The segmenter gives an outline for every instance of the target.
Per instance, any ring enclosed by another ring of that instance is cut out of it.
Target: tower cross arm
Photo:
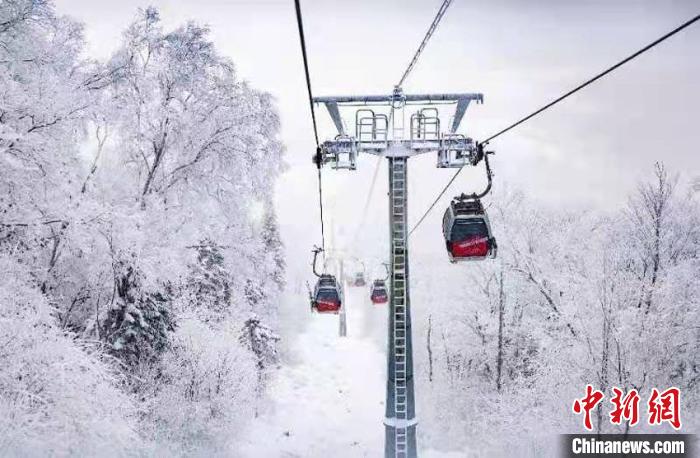
[[[424,103],[428,104],[434,102],[446,102],[475,101],[478,103],[483,103],[483,94],[479,93],[441,93],[437,94],[405,94],[401,96],[401,100],[408,102]],[[387,95],[367,95],[337,96],[330,96],[314,97],[312,102],[328,104],[330,103],[341,104],[388,104],[396,100],[396,96],[391,94]]]

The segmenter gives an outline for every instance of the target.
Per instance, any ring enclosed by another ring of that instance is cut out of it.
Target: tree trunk
[[[431,343],[432,325],[431,316],[430,314],[428,320],[427,343],[427,347],[429,367],[429,381],[432,382],[433,378],[433,360]]]
[[[499,393],[502,387],[502,374],[503,356],[504,352],[503,343],[504,320],[505,304],[504,277],[503,267],[500,272],[499,285],[499,307],[498,311],[499,315],[498,342],[496,365],[496,386]]]
[[[604,393],[606,393],[608,389],[608,380],[609,350],[610,328],[609,317],[604,304],[603,309],[603,334],[600,380],[600,390]],[[598,434],[603,434],[603,401],[597,407]]]

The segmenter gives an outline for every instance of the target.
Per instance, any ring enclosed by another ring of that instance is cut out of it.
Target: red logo
[[[673,426],[677,430],[681,428],[680,411],[680,389],[672,387],[661,393],[655,388],[652,391],[651,396],[648,402],[649,416],[649,424],[652,425],[667,422]]]
[[[639,422],[639,411],[638,409],[640,397],[637,391],[633,389],[626,394],[623,399],[623,391],[616,387],[611,388],[615,396],[611,399],[611,403],[615,406],[613,410],[610,414],[611,422],[613,424],[621,424],[623,419],[628,420],[631,427]]]
[[[676,430],[681,429],[680,406],[680,389],[672,387],[662,392],[655,388],[652,389],[647,405],[648,409],[648,425],[660,425],[665,422],[669,423]],[[626,393],[617,387],[612,387],[613,396],[610,401],[613,407],[609,414],[611,424],[620,425],[623,421],[628,421],[630,426],[635,426],[639,421],[639,408],[640,396],[637,390],[633,389]],[[593,430],[590,412],[602,401],[605,395],[602,391],[596,390],[589,384],[586,388],[586,395],[580,399],[575,399],[572,408],[574,414],[584,414],[584,426],[588,431]]]
[[[584,412],[584,425],[587,430],[592,430],[592,425],[590,415],[590,411],[595,408],[598,403],[600,403],[604,396],[603,392],[593,389],[592,385],[586,385],[586,395],[584,398],[575,400],[573,406],[573,413],[578,414]]]

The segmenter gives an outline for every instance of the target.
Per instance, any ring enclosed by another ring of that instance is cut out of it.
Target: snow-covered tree
[[[203,321],[216,323],[231,317],[232,299],[231,291],[232,287],[231,275],[227,270],[221,248],[208,241],[203,241],[198,245],[191,247],[197,251],[197,258],[191,267],[191,272],[186,282],[185,288],[190,299],[187,305],[189,309],[196,310]]]
[[[121,151],[133,172],[134,194],[144,206],[149,198],[157,196],[173,205],[185,203],[192,197],[210,196],[227,209],[244,206],[241,197],[250,196],[269,185],[279,162],[281,148],[275,137],[279,122],[268,95],[253,90],[237,79],[233,65],[229,60],[218,55],[212,43],[207,39],[208,29],[191,23],[166,33],[160,28],[159,12],[149,7],[124,33],[124,46],[115,54],[108,66],[113,82],[109,89],[119,115],[116,123],[119,131]]]
[[[161,448],[179,456],[205,455],[231,455],[238,426],[253,415],[256,384],[256,370],[253,355],[241,346],[236,345],[236,331],[225,326],[215,329],[196,319],[183,318],[172,340],[172,349],[164,357],[159,375],[163,379],[156,395],[147,399],[147,421],[144,425]]]
[[[62,330],[57,324],[52,309],[36,283],[32,282],[27,267],[4,255],[0,255],[0,270],[2,277],[0,284],[0,334],[3,340],[0,349],[0,456],[49,456],[137,454],[144,445],[137,432],[136,410],[132,401],[120,389],[120,377],[106,362],[107,358],[93,345],[79,340],[73,335]]]
[[[110,351],[129,365],[133,366],[145,364],[150,366],[169,346],[169,333],[174,330],[174,321],[172,315],[169,296],[167,292],[146,292],[141,289],[139,274],[133,267],[122,262],[115,267],[117,277],[115,302],[108,311],[106,318],[101,325],[101,335],[110,345]]]
[[[697,353],[700,340],[698,305],[700,298],[697,279],[700,275],[699,200],[695,191],[680,192],[675,177],[658,163],[651,180],[641,183],[626,207],[614,212],[569,211],[546,208],[517,193],[496,194],[488,210],[499,245],[499,258],[493,262],[453,266],[416,267],[433,296],[414,295],[414,303],[430,302],[430,316],[422,315],[422,307],[416,307],[417,338],[427,337],[426,355],[417,354],[417,371],[429,386],[427,396],[419,400],[427,436],[456,444],[475,443],[503,447],[502,433],[509,433],[513,446],[547,447],[549,433],[571,432],[583,427],[570,412],[570,402],[580,395],[587,382],[611,396],[612,386],[639,390],[644,400],[652,388],[680,387],[686,427],[692,429],[700,420],[696,413],[699,395]],[[630,425],[612,426],[607,417],[607,404],[594,412],[594,428],[600,432],[630,432]],[[648,425],[639,424],[633,432],[647,431]],[[431,420],[442,426],[434,431]]]
[[[274,182],[282,167],[278,117],[270,95],[254,90],[238,78],[231,61],[217,53],[206,28],[190,22],[169,32],[162,29],[157,9],[140,10],[114,55],[104,63],[85,59],[81,24],[57,14],[50,0],[8,0],[0,2],[0,255],[4,261],[0,287],[3,302],[19,294],[2,316],[2,330],[17,332],[0,371],[0,399],[2,403],[0,454],[26,448],[39,455],[81,453],[104,455],[106,443],[118,454],[130,442],[129,452],[139,453],[142,442],[164,439],[178,455],[221,447],[230,431],[253,414],[244,401],[261,393],[262,385],[256,351],[238,338],[252,307],[271,326],[284,276],[282,252],[272,208],[262,230],[250,222],[250,209],[258,202],[271,202]],[[187,377],[208,388],[190,393]],[[133,414],[133,404],[139,403],[138,420]],[[114,439],[104,428],[112,422]],[[253,301],[251,285],[261,296]],[[86,435],[91,426],[96,437]]]
[[[262,231],[261,236],[266,252],[273,263],[271,275],[274,282],[280,291],[284,288],[285,284],[285,276],[284,276],[286,264],[284,258],[284,248],[280,237],[277,217],[272,203],[270,201],[266,206]]]

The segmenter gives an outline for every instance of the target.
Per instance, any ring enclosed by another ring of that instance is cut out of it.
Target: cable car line
[[[306,47],[302,16],[300,4],[299,0],[295,0],[296,15],[297,19],[301,47],[307,87],[313,127],[315,141],[317,146],[319,145],[319,140],[316,120],[312,94],[311,82],[310,77]]]
[[[664,41],[699,20],[700,20],[700,15],[698,15],[683,24],[619,62],[556,99],[550,102],[534,112],[528,115],[484,140],[483,145],[487,144],[492,140],[534,117],[551,107],[598,80],[630,61]]]
[[[321,245],[324,250],[323,253],[324,260],[325,258],[325,235],[324,226],[323,205],[322,182],[321,170],[319,164],[317,173],[318,179],[318,186],[319,200],[320,216],[322,245]]]
[[[441,191],[436,198],[429,207],[424,213],[419,220],[408,233],[409,238],[412,234],[420,225],[425,219],[448,189],[455,180],[463,168],[460,168],[452,177],[447,184]]]
[[[301,9],[299,0],[295,0],[295,7],[307,87],[316,147],[316,153],[313,158],[318,170],[318,185],[321,229],[322,245],[313,249],[312,271],[319,278],[312,293],[310,290],[310,299],[311,309],[319,313],[341,314],[343,299],[342,289],[335,276],[325,273],[325,236],[323,212],[323,201],[321,168],[323,161],[321,147],[319,141],[310,77]],[[319,274],[316,268],[318,253],[322,253],[324,262],[324,272]]]
[[[370,205],[376,184],[381,162],[381,158],[377,158],[377,160],[373,174],[372,179],[368,193],[365,202],[361,219],[356,231],[354,235],[352,240],[351,247],[354,249],[360,234],[365,225]]]
[[[661,37],[622,60],[559,97],[553,100],[542,107],[505,128],[490,136],[480,144],[485,145],[492,140],[522,124],[562,101],[577,92],[612,72],[642,54],[696,22],[700,19],[700,13]],[[436,198],[409,232],[409,236],[418,228],[442,197],[464,168],[464,166],[458,169],[441,191]]]
[[[422,216],[409,232],[409,237],[425,219],[430,212],[449,188],[464,167],[464,166],[457,170],[445,187],[442,190],[426,212]],[[484,152],[483,156],[485,163],[487,178],[487,189],[478,195],[475,194],[471,197],[479,198],[484,197],[490,190],[492,186],[492,180],[493,174],[490,167],[490,163],[488,161],[488,155],[495,154],[492,152]],[[483,143],[477,146],[483,150]]]
[[[406,69],[396,87],[401,87],[407,77],[414,67],[420,55],[421,55],[429,40],[432,36],[445,13],[451,2],[451,0],[444,0],[444,1],[437,13],[424,38],[415,53],[413,58]]]
[[[319,201],[322,245],[321,246],[324,259],[325,259],[325,236],[323,210],[322,177],[321,172],[321,150],[319,141],[317,125],[313,100],[311,83],[306,46],[301,9],[299,0],[295,0],[295,7],[304,67],[309,102],[313,127],[314,137],[316,145],[316,154],[314,157],[314,161],[317,167],[318,173],[318,185]]]

